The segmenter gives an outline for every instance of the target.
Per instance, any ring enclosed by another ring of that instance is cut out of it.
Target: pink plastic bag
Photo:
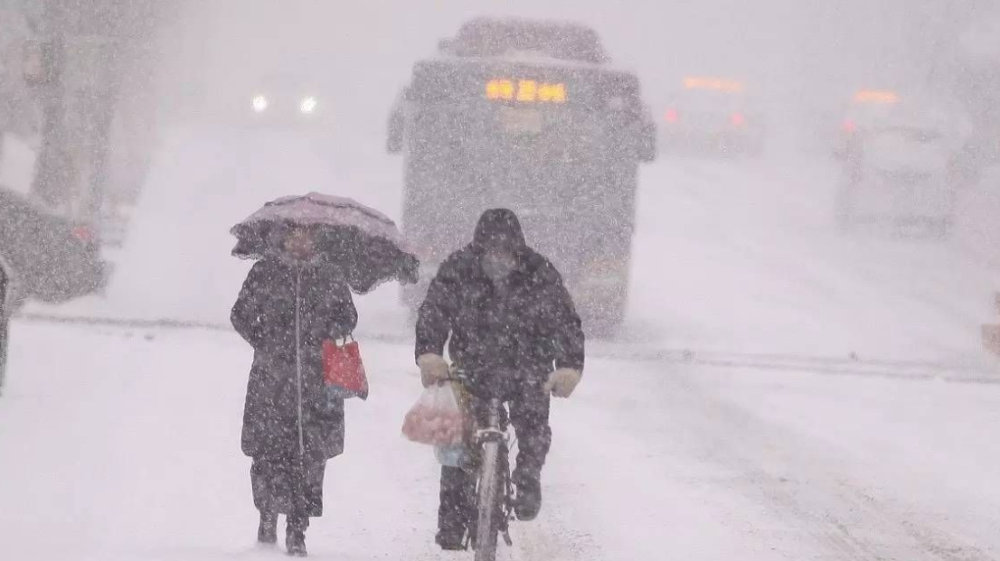
[[[405,437],[414,442],[436,446],[452,446],[463,442],[465,423],[465,417],[451,382],[426,388],[416,403],[405,416],[402,432]]]

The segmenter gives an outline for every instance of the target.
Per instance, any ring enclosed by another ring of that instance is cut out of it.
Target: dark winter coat
[[[427,353],[442,354],[450,334],[449,351],[452,360],[466,369],[481,371],[503,369],[527,373],[546,374],[554,368],[572,368],[582,370],[584,365],[584,337],[579,316],[556,268],[544,257],[527,246],[519,222],[511,211],[500,209],[485,212],[477,228],[473,242],[444,261],[430,284],[426,298],[420,308],[416,329],[416,356]],[[481,261],[487,247],[498,244],[505,245],[517,256],[517,265],[506,281],[497,286],[484,272]]]
[[[310,456],[334,457],[342,452],[344,439],[343,400],[329,401],[324,387],[321,349],[323,340],[344,337],[355,328],[357,315],[348,286],[330,266],[294,265],[275,259],[266,259],[256,263],[248,274],[231,315],[232,324],[243,338],[253,346],[255,352],[249,379],[244,414],[242,441],[243,453],[252,457],[297,455],[303,452]]]

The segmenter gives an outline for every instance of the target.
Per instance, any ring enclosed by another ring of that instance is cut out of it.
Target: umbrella
[[[238,240],[233,252],[234,256],[245,259],[284,258],[283,241],[292,230],[304,228],[310,231],[316,244],[318,257],[324,261],[343,267],[352,290],[363,294],[385,281],[396,280],[405,283],[416,283],[419,262],[402,237],[394,222],[382,213],[348,198],[311,193],[304,196],[288,196],[266,203],[262,208],[232,228],[231,232]]]

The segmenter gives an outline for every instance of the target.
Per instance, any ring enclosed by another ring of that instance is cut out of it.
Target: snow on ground
[[[958,242],[980,261],[988,263],[995,268],[1000,267],[1000,222],[996,218],[1000,213],[1000,166],[994,166],[984,171],[979,187],[965,193],[961,200],[960,212],[964,218],[958,225],[956,236]]]
[[[27,559],[223,559],[249,552],[257,523],[248,488],[249,460],[239,452],[239,433],[250,351],[236,335],[189,332],[131,332],[47,327],[23,323],[16,328],[10,380],[0,412],[0,480],[0,537],[0,556]],[[365,347],[372,380],[381,390],[362,406],[354,404],[349,413],[348,454],[331,462],[327,501],[329,516],[310,533],[316,554],[348,554],[344,559],[370,559],[365,547],[394,559],[419,542],[408,537],[429,533],[433,520],[413,514],[432,509],[433,457],[404,443],[398,433],[403,407],[419,383],[404,366],[413,363],[403,350],[371,345]],[[381,524],[388,516],[395,524]]]
[[[625,361],[593,360],[576,396],[554,407],[555,444],[544,475],[545,507],[537,522],[513,526],[514,548],[501,559],[553,561],[638,559],[985,560],[1000,556],[1000,487],[995,476],[1000,447],[987,427],[1000,423],[1000,386],[711,369]],[[191,331],[99,329],[16,322],[9,383],[0,410],[0,556],[33,560],[205,560],[274,558],[278,553],[253,549],[256,521],[249,490],[249,460],[239,453],[239,430],[250,351],[235,334]],[[430,451],[399,436],[402,415],[420,390],[409,346],[365,342],[364,351],[374,389],[370,400],[349,405],[346,454],[329,462],[325,492],[326,516],[314,521],[307,537],[313,556],[320,559],[440,559],[432,544],[436,505],[437,469]]]
[[[956,243],[874,229],[844,236],[835,226],[832,212],[837,174],[834,167],[821,161],[774,160],[719,162],[694,160],[665,160],[645,172],[639,200],[639,228],[636,238],[631,315],[634,336],[673,346],[756,352],[776,351],[809,354],[976,362],[982,358],[979,342],[979,324],[991,319],[992,292],[1000,287],[999,273]]]
[[[228,230],[270,200],[286,195],[317,191],[356,198],[359,202],[379,208],[392,217],[398,217],[401,206],[399,191],[400,160],[386,157],[379,159],[364,152],[370,145],[334,146],[326,139],[288,130],[193,127],[175,129],[165,139],[133,216],[124,248],[112,256],[117,269],[105,296],[85,298],[57,309],[58,313],[120,318],[171,319],[228,324],[229,310],[251,263],[230,257],[235,241]],[[357,301],[362,311],[362,329],[374,321],[403,323],[405,316],[396,304],[396,288],[386,286],[374,295]],[[34,310],[52,311],[42,305]]]
[[[979,348],[978,324],[992,319],[991,297],[1000,280],[981,255],[968,253],[965,233],[948,242],[875,231],[844,236],[835,230],[831,214],[836,175],[829,163],[774,155],[762,160],[711,161],[666,159],[644,169],[639,204],[630,318],[620,340],[598,343],[579,394],[554,410],[556,442],[545,478],[547,506],[537,524],[516,526],[514,559],[907,559],[981,560],[999,556],[1000,489],[993,474],[1000,452],[986,427],[997,425],[1000,385],[947,383],[937,380],[828,376],[802,371],[726,369],[628,359],[631,347],[684,349],[936,360],[987,365]],[[249,461],[239,454],[239,427],[250,352],[235,335],[223,332],[70,327],[22,321],[15,323],[9,382],[0,410],[0,557],[39,559],[192,559],[271,558],[251,548],[255,522],[248,485]],[[224,324],[248,264],[231,258],[228,228],[271,197],[313,189],[352,197],[399,217],[401,163],[374,150],[375,143],[332,146],[290,132],[179,128],[168,133],[142,196],[109,293],[53,310],[33,305],[33,311],[135,318],[168,318]],[[310,530],[309,544],[317,558],[434,559],[435,463],[429,452],[398,437],[401,417],[418,392],[410,347],[385,341],[409,338],[394,286],[359,298],[361,339],[375,389],[369,402],[349,406],[347,454],[331,462],[327,484],[328,514]],[[986,210],[962,217],[988,222]]]
[[[1000,288],[1000,269],[983,255],[999,235],[988,216],[993,196],[987,179],[982,190],[966,195],[956,240],[943,241],[878,230],[845,235],[837,230],[831,215],[838,172],[832,163],[793,153],[780,153],[761,159],[709,160],[664,158],[642,170],[629,321],[621,340],[677,348],[930,360],[979,364],[984,359],[979,342],[979,325],[992,319],[992,293]],[[248,265],[228,256],[234,242],[227,229],[266,201],[281,195],[315,190],[354,197],[398,218],[401,207],[401,159],[383,154],[378,143],[333,144],[292,131],[181,127],[169,131],[134,216],[125,248],[113,257],[118,269],[106,296],[90,298],[59,308],[59,313],[139,318],[167,318],[223,324]],[[398,306],[396,287],[388,286],[360,300],[363,331],[406,335],[405,314]]]

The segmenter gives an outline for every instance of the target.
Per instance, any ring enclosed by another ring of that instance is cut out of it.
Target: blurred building
[[[32,36],[31,25],[20,0],[0,0],[0,42],[0,134],[16,134],[23,137],[28,137],[38,133],[39,111],[22,77],[23,69],[23,60],[22,51],[25,41]]]
[[[0,0],[0,87],[3,101],[0,105],[0,126],[21,135],[38,135],[38,151],[31,195],[46,205],[81,222],[98,223],[122,202],[134,199],[143,181],[154,144],[155,80],[159,47],[159,31],[177,7],[173,0],[37,0]]]

